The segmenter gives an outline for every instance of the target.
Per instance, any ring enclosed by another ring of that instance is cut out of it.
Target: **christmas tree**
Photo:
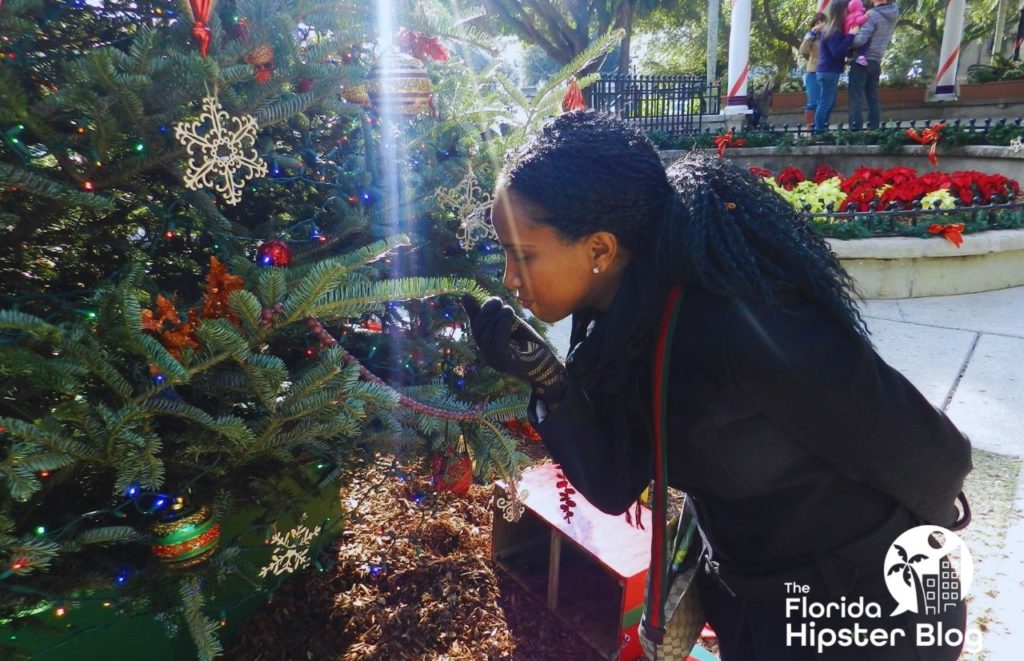
[[[336,513],[305,522],[301,504],[360,461],[378,461],[379,451],[416,453],[428,445],[446,461],[470,448],[478,475],[512,475],[521,460],[505,422],[523,417],[523,397],[504,379],[464,381],[472,359],[453,300],[461,293],[483,297],[476,266],[490,263],[484,283],[494,288],[494,246],[466,253],[458,221],[485,201],[471,195],[434,196],[476,176],[486,190],[494,169],[472,152],[480,125],[462,118],[381,119],[368,105],[392,91],[370,46],[371,19],[363,2],[126,3],[7,0],[0,8],[5,53],[0,69],[0,180],[4,306],[0,320],[0,411],[0,536],[2,619],[11,628],[10,651],[46,647],[31,635],[52,636],[54,645],[107,624],[83,625],[75,613],[108,609],[123,616],[157,613],[171,630],[180,623],[205,659],[217,654],[217,630],[239,613],[218,598],[234,577],[266,597],[296,564],[277,560],[298,557],[320,564],[325,534],[339,524]],[[389,196],[384,162],[397,153],[409,192]],[[267,543],[303,546],[264,566]],[[285,533],[275,529],[286,509],[295,528]],[[411,339],[422,351],[407,353],[401,342]],[[412,359],[395,371],[397,355]]]

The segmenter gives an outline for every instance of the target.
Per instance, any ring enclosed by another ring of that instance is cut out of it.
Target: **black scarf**
[[[629,451],[650,455],[652,429],[650,420],[652,363],[658,323],[670,288],[646,262],[636,261],[623,272],[619,287],[609,308],[604,313],[589,308],[573,314],[570,348],[566,363],[570,379],[587,393],[603,423],[619,438],[627,440]]]

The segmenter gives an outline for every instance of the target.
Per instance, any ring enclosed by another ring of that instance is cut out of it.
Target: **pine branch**
[[[201,661],[213,661],[214,657],[223,651],[222,645],[217,638],[216,633],[219,627],[218,623],[204,615],[205,600],[197,577],[190,577],[183,580],[180,589],[183,606],[183,616],[198,652],[198,656]]]

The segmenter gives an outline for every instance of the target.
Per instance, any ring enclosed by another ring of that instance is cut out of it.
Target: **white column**
[[[732,8],[729,44],[728,69],[728,82],[726,102],[723,114],[727,115],[748,114],[752,111],[747,106],[747,86],[749,70],[749,53],[751,10],[751,0],[734,0]]]
[[[966,5],[965,0],[947,0],[943,38],[941,47],[939,63],[932,100],[941,101],[957,99],[955,81],[962,37]]]
[[[827,14],[828,9],[830,5],[830,0],[820,0],[819,5],[817,10],[818,12]]]

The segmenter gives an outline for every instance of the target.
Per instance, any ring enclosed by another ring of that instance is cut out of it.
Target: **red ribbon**
[[[737,139],[734,138],[732,128],[728,132],[715,138],[714,140],[719,156],[723,158],[726,148],[743,146],[746,142],[746,140],[741,138]]]
[[[928,154],[928,159],[932,165],[937,165],[937,146],[941,136],[941,132],[946,126],[941,123],[935,123],[930,128],[923,130],[919,135],[914,128],[906,129],[906,134],[909,138],[922,145],[931,144]]]
[[[211,33],[208,23],[213,4],[213,0],[189,0],[194,22],[192,32],[193,37],[200,43],[200,51],[203,58],[207,58],[209,45],[211,40]]]
[[[928,232],[932,234],[941,234],[949,241],[959,248],[963,242],[962,233],[966,224],[960,223],[958,224],[933,224],[928,228]]]
[[[575,78],[570,79],[568,88],[562,100],[561,105],[563,112],[567,112],[579,110],[585,110],[586,106],[581,92]]]

